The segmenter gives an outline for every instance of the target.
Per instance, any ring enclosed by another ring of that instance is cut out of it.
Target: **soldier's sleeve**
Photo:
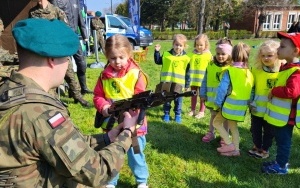
[[[49,106],[43,107],[39,107],[35,104],[26,107],[27,112],[33,112],[32,119],[30,119],[33,131],[30,131],[30,135],[25,138],[34,137],[37,152],[54,168],[56,169],[56,173],[82,184],[93,187],[106,184],[108,180],[115,176],[120,170],[124,162],[125,155],[131,144],[131,140],[130,135],[123,131],[118,137],[115,142],[98,151],[94,150],[97,145],[103,147],[103,135],[88,137],[84,137],[74,125],[67,113],[64,111],[49,108]],[[89,145],[94,145],[93,148]]]
[[[58,19],[64,22],[68,25],[69,25],[69,23],[66,15],[64,11],[63,11],[59,8],[57,6],[57,15]]]

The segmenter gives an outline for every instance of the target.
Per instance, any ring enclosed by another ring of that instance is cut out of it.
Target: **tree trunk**
[[[204,18],[205,3],[205,0],[201,0],[200,10],[199,17],[198,30],[198,34],[202,34],[203,32]]]

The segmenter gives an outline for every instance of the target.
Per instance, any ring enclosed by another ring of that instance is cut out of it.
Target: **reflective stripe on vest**
[[[267,104],[267,110],[265,115],[264,118],[267,122],[275,126],[282,127],[286,125],[287,125],[292,105],[292,99],[286,99],[280,98],[273,96],[272,100]],[[275,85],[275,87],[281,86],[285,86],[288,79],[294,72],[300,69],[299,67],[294,67],[289,69],[279,72],[278,79]],[[298,107],[300,106],[299,101],[299,99],[297,103],[296,120],[296,125],[299,129],[300,127],[300,110]]]
[[[207,95],[207,100],[205,103],[205,104],[207,107],[212,109],[216,111],[217,107],[215,104],[215,100],[217,88],[220,82],[220,78],[221,72],[222,72],[228,68],[229,66],[220,67],[215,64],[214,62],[210,62],[212,63],[208,64],[206,73],[207,79],[207,90],[206,97]]]
[[[172,82],[182,85],[186,84],[185,83],[185,79],[186,69],[190,59],[187,55],[178,56],[174,56],[168,52],[165,52],[163,55],[163,60],[162,58],[163,63],[161,71],[161,82]]]
[[[255,94],[254,99],[256,107],[256,112],[252,112],[253,115],[260,117],[264,117],[264,113],[265,114],[268,101],[268,95],[273,87],[275,86],[279,72],[275,73],[265,72],[264,70],[260,69],[260,70],[253,68],[252,71],[252,75],[253,73],[255,84],[254,82],[255,88]]]
[[[229,67],[228,70],[231,82],[232,90],[228,97],[226,97],[225,101],[222,107],[222,115],[227,119],[237,121],[244,121],[247,108],[248,108],[248,103],[250,99],[252,87],[253,87],[254,81],[253,76],[249,69],[244,69],[233,67]]]
[[[212,56],[210,52],[208,52],[201,54],[190,53],[187,55],[191,58],[190,63],[190,85],[192,86],[196,86],[201,87],[202,83],[206,70],[207,67],[212,58]]]

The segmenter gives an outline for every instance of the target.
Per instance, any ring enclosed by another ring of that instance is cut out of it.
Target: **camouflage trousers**
[[[73,97],[74,99],[78,99],[82,98],[81,91],[78,81],[76,80],[75,73],[73,69],[73,65],[71,61],[69,61],[67,70],[64,78],[69,87],[69,96]],[[56,91],[56,89],[51,89],[53,90],[49,91],[50,94],[58,98],[59,97]]]
[[[101,47],[102,50],[105,55],[105,41],[103,35],[101,31],[97,31],[97,41],[100,46],[98,47]]]

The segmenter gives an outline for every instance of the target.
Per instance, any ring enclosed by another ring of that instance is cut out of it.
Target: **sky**
[[[118,6],[118,4],[122,3],[126,0],[86,0],[87,5],[87,9],[91,11],[98,11],[98,10],[102,12],[103,14],[106,13],[110,13],[111,8],[111,4],[112,4],[113,10]]]

